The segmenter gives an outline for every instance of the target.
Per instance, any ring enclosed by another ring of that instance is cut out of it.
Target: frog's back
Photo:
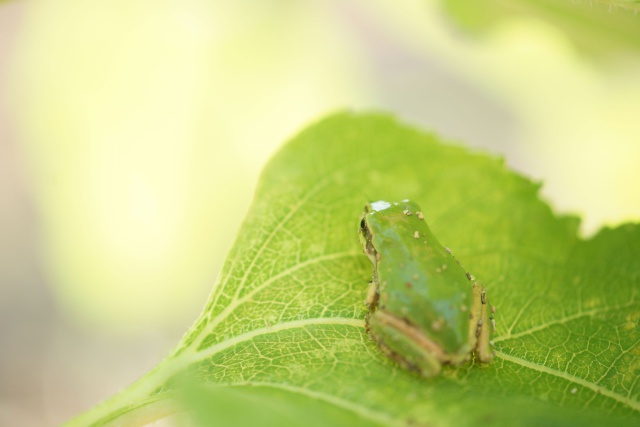
[[[432,328],[438,333],[434,335],[444,350],[449,353],[466,352],[467,339],[469,332],[469,311],[473,303],[472,286],[465,271],[447,250],[442,246],[431,232],[423,217],[419,206],[413,202],[407,200],[400,202],[375,202],[368,205],[369,226],[371,230],[373,242],[377,250],[378,264],[378,279],[380,290],[379,308],[403,317],[408,321],[419,326]]]

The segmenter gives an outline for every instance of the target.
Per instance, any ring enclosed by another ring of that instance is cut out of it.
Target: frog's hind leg
[[[378,310],[367,318],[368,330],[383,353],[397,362],[406,369],[419,372],[424,377],[432,377],[438,374],[441,369],[442,361],[445,357],[439,346],[414,327],[401,319],[382,310]]]
[[[473,307],[471,311],[469,334],[469,342],[474,343],[474,351],[477,359],[482,362],[489,363],[493,357],[493,352],[491,348],[490,340],[493,322],[492,315],[492,310],[488,300],[486,290],[483,285],[478,282],[474,282],[473,287]]]

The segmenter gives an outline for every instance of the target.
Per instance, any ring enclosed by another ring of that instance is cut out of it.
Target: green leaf
[[[515,18],[535,18],[543,20],[563,32],[582,52],[595,55],[613,54],[626,51],[636,52],[640,51],[640,26],[636,15],[640,7],[640,2],[636,0],[487,0],[479,2],[460,0],[443,0],[443,6],[452,18],[462,27],[473,32],[480,33],[505,20]]]
[[[309,425],[436,426],[459,425],[603,425],[636,425],[640,420],[640,348],[638,284],[640,273],[640,227],[632,224],[605,230],[586,242],[577,237],[577,218],[556,216],[538,196],[539,186],[508,170],[500,160],[440,142],[438,138],[401,125],[385,115],[334,115],[302,132],[272,159],[262,175],[254,202],[203,313],[172,354],[153,371],[120,394],[69,423],[73,425],[140,424],[180,410],[196,410],[195,419],[206,425],[243,425],[245,421],[297,426],[301,420]],[[364,330],[364,293],[373,270],[357,241],[358,218],[366,200],[410,198],[420,203],[432,231],[487,288],[492,302],[496,306],[495,359],[492,364],[445,368],[439,377],[427,380],[401,369],[380,353]]]

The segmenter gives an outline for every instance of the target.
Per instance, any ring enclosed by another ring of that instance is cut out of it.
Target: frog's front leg
[[[398,317],[388,313],[384,310],[379,309],[367,318],[369,331],[381,350],[404,367],[410,370],[418,371],[423,377],[434,377],[440,372],[445,355],[441,347],[430,339],[420,330]]]
[[[367,307],[370,312],[374,311],[377,308],[379,296],[379,288],[375,280],[370,282],[367,290],[367,294],[365,299],[365,303]]]
[[[473,287],[473,306],[471,311],[469,333],[469,342],[474,343],[474,351],[476,356],[480,362],[488,363],[493,359],[493,354],[490,343],[490,339],[492,326],[492,310],[488,300],[486,290],[483,285],[478,282],[474,282]]]

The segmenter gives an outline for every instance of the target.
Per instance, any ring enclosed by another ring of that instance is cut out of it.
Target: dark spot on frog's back
[[[408,289],[411,289],[412,287],[412,283],[408,282],[405,283],[405,284]]]

